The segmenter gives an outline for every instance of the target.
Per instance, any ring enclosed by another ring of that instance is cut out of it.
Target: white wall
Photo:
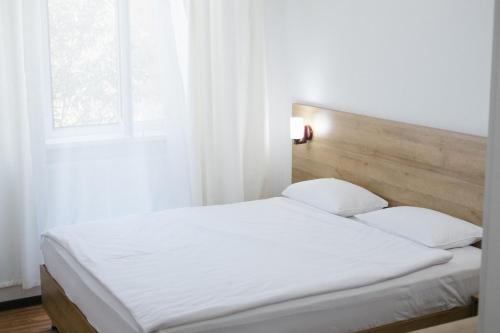
[[[269,17],[268,24],[271,64],[277,64],[281,69],[274,69],[274,74],[285,75],[279,78],[271,78],[271,84],[280,85],[280,94],[270,96],[282,102],[274,102],[276,112],[282,116],[282,121],[287,123],[291,102],[299,101],[357,113],[479,135],[487,135],[488,126],[493,0],[268,0]]]
[[[481,276],[480,323],[480,332],[485,333],[495,333],[500,332],[500,321],[498,317],[500,306],[500,289],[499,285],[500,277],[500,262],[498,259],[500,255],[500,143],[500,0],[496,0],[495,51],[493,70],[492,91],[490,121],[490,133],[488,150],[488,165],[486,185],[485,215],[484,219],[485,237],[483,244],[483,256]]]
[[[287,62],[286,31],[287,27],[285,14],[287,10],[288,4],[288,0],[266,0],[266,37],[268,80],[268,93],[270,106],[269,123],[270,129],[273,133],[273,140],[270,144],[270,162],[273,166],[272,171],[273,182],[269,182],[273,187],[268,188],[266,193],[277,195],[290,183],[291,175],[291,142],[289,132],[289,120],[291,112],[291,103],[290,88],[288,85],[288,80],[289,76]]]

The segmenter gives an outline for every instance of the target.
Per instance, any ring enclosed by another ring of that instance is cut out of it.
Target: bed
[[[46,266],[41,266],[43,303],[54,324],[62,332],[240,333],[269,332],[403,332],[474,315],[469,298],[478,291],[480,249],[471,246],[453,250],[453,258],[448,263],[446,251],[432,251],[360,225],[354,221],[330,214],[286,198],[274,198],[232,205],[184,209],[153,214],[107,223],[105,228],[89,224],[66,228],[44,236],[42,246]],[[314,141],[307,145],[293,146],[293,181],[333,176],[359,184],[389,199],[392,205],[405,204],[434,208],[480,224],[484,163],[484,138],[402,124],[295,104],[293,112],[311,122],[316,117],[331,128],[316,134]],[[370,128],[375,129],[367,142],[344,133],[369,132]],[[392,142],[389,157],[373,143]],[[354,238],[360,245],[345,254],[339,250],[349,248]],[[440,190],[440,185],[455,191],[452,196]],[[431,155],[420,156],[426,147],[433,150]],[[397,179],[398,171],[410,180]],[[414,144],[410,148],[404,145],[404,139]],[[404,252],[408,259],[397,256],[397,252]],[[384,178],[384,171],[391,174],[391,179]],[[421,178],[416,186],[413,176]]]

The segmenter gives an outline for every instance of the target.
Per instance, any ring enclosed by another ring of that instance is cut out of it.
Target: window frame
[[[131,84],[130,55],[129,22],[128,0],[114,0],[116,5],[116,31],[118,42],[117,41],[118,91],[118,109],[119,121],[111,124],[83,125],[78,125],[59,128],[55,128],[54,121],[52,71],[50,32],[49,11],[49,0],[46,0],[44,8],[46,21],[44,24],[46,28],[48,65],[48,85],[50,99],[46,114],[44,114],[45,139],[47,144],[55,144],[75,142],[96,141],[123,139],[133,138],[133,132],[132,95]]]

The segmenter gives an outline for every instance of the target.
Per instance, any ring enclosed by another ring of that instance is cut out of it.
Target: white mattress
[[[477,291],[480,250],[472,248],[454,250],[455,258],[450,263],[435,266],[398,278],[353,289],[285,300],[216,316],[212,315],[210,320],[193,320],[194,324],[184,323],[159,331],[164,333],[185,332],[306,332],[346,332],[357,331],[375,326],[465,304],[469,301],[470,295]],[[146,241],[156,235],[144,234],[144,229],[175,231],[182,243],[176,243],[175,238],[168,238],[175,246],[182,245],[183,228],[174,230],[161,219],[157,225],[135,224],[119,228],[105,227],[100,229],[86,226],[57,232],[44,240],[42,247],[48,269],[99,332],[139,332],[146,331],[129,313],[134,304],[127,303],[123,288],[111,289],[125,280],[135,288],[136,278],[124,279],[123,273],[113,276],[113,272],[102,265],[126,258],[132,251],[135,258],[143,247],[129,238],[130,230],[139,230]],[[234,212],[241,212],[249,224],[242,220],[237,231],[253,236],[257,231],[259,238],[270,236],[277,237],[272,233],[281,230],[281,246],[286,239],[293,245],[297,244],[297,235],[303,246],[313,236],[312,240],[324,242],[322,246],[316,247],[314,254],[319,250],[327,254],[318,267],[305,264],[288,266],[303,282],[305,275],[296,268],[303,267],[313,268],[309,276],[321,282],[321,273],[331,271],[331,267],[325,266],[331,256],[335,247],[328,242],[342,242],[335,234],[340,233],[340,229],[348,229],[352,238],[353,230],[364,235],[364,241],[357,246],[361,250],[366,242],[372,242],[379,251],[380,244],[370,238],[383,238],[383,248],[390,247],[405,250],[415,258],[438,259],[444,255],[439,252],[416,248],[414,244],[408,244],[365,228],[351,221],[341,220],[304,207],[290,207],[291,203],[282,199],[235,206],[231,208],[204,210],[202,215],[192,216],[196,210],[178,211],[164,215],[156,215],[150,223],[158,223],[158,217],[174,216],[177,220],[187,216],[194,226],[202,217],[213,218],[209,227],[218,226],[225,232],[230,229],[236,233],[235,225],[224,224],[224,213],[234,219]],[[144,295],[157,298],[150,304],[143,297],[139,299],[142,306],[134,308],[144,312],[143,305],[157,304],[161,307],[170,304],[157,296],[157,288],[151,286],[151,290],[144,290]],[[279,214],[254,229],[262,217],[260,211],[268,209]],[[159,278],[140,274],[137,270],[129,275],[153,281]],[[375,257],[383,268],[389,251],[382,249],[384,255]],[[100,277],[90,273],[89,266],[98,264],[100,268]],[[228,252],[223,243],[230,234],[225,234],[219,240],[223,255]],[[399,258],[394,257],[390,265],[404,267]],[[187,300],[188,308],[199,306],[198,300]],[[241,293],[238,285],[238,295],[246,296],[255,294],[252,290]],[[384,277],[384,272],[368,272],[364,274]],[[250,286],[257,288],[247,278],[243,287]],[[98,249],[103,244],[103,240],[110,239],[110,244]],[[209,264],[219,270],[220,265],[217,261]],[[276,220],[277,216],[284,217],[285,225]],[[333,279],[338,277],[329,273],[322,277]],[[127,242],[113,244],[115,237]],[[147,244],[149,251],[160,244]],[[167,263],[171,256],[162,256],[161,260]],[[268,290],[277,290],[275,280]],[[296,217],[302,215],[309,218],[292,221]],[[197,276],[193,281],[203,281],[204,276]],[[365,249],[364,256],[370,268],[369,259]],[[141,267],[145,267],[143,259],[138,258]],[[164,296],[177,293],[174,288]],[[176,256],[183,255],[176,246]],[[199,233],[194,246],[201,241]],[[94,247],[88,248],[89,242],[94,241]],[[112,230],[120,234],[112,238]],[[210,298],[220,295],[207,293]],[[104,256],[98,256],[104,252],[111,251]],[[286,216],[291,209],[294,215]],[[183,295],[190,296],[189,289]],[[259,248],[267,244],[259,243]],[[286,281],[294,282],[293,277]],[[129,228],[128,233],[121,230]],[[277,254],[282,255],[279,247]],[[79,262],[86,263],[84,268]],[[196,252],[195,248],[188,253]],[[162,284],[155,286],[163,288]]]

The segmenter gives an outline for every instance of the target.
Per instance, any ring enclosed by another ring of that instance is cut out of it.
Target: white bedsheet
[[[116,223],[86,224],[55,229],[44,235],[68,251],[130,314],[141,331],[150,332],[210,320],[259,307],[306,297],[370,285],[449,261],[452,256],[450,251],[430,249],[349,220],[282,198],[271,199],[233,205],[180,209],[120,221]]]
[[[469,304],[471,300],[471,296],[479,291],[479,274],[482,250],[472,247],[451,250],[454,255],[452,260],[446,264],[438,265],[397,278],[359,288],[307,297],[262,307],[215,319],[158,331],[157,333],[300,333],[306,332],[323,333],[341,333],[356,332],[398,321],[417,317],[427,314]],[[46,238],[42,245],[45,263],[49,271],[65,290],[67,297],[79,307],[99,333],[138,333],[140,329],[127,310],[64,249]]]

